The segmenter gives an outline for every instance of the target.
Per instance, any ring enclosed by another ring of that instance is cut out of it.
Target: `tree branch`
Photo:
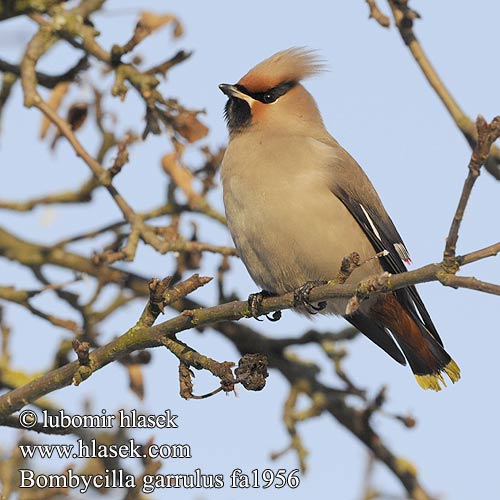
[[[185,349],[178,349],[176,335],[180,332],[194,328],[211,325],[223,321],[232,321],[253,316],[247,301],[236,301],[212,307],[185,311],[181,314],[156,326],[149,328],[138,324],[110,343],[91,352],[89,365],[83,373],[79,373],[79,363],[74,362],[37,379],[25,386],[0,397],[0,417],[5,416],[44,395],[71,384],[76,380],[80,382],[112,361],[137,350],[165,345],[188,364],[194,363],[207,368],[211,363],[197,356],[195,360],[191,351]],[[416,270],[394,275],[390,275],[389,279],[380,280],[377,276],[363,281],[356,285],[330,283],[313,289],[309,297],[312,303],[341,297],[356,297],[364,298],[371,294],[391,291],[411,285],[438,280],[447,286],[448,274],[441,264],[430,264]],[[277,310],[291,309],[295,306],[294,292],[282,296],[265,298],[260,305],[258,313],[264,315]],[[500,295],[500,291],[490,286],[481,287],[476,284],[475,289]],[[452,280],[453,285],[448,286],[456,286],[457,282]]]

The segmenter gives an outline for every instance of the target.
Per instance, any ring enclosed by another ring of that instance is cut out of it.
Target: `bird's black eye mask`
[[[295,81],[288,81],[282,83],[275,87],[265,91],[261,92],[251,92],[242,85],[236,84],[235,86],[238,90],[254,99],[259,101],[265,104],[273,103],[280,97],[284,95],[292,88],[298,83]]]

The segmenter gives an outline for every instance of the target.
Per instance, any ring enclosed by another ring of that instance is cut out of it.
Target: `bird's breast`
[[[235,244],[244,263],[255,282],[264,289],[274,293],[283,293],[294,289],[311,280],[326,280],[334,278],[338,272],[343,257],[355,251],[368,258],[375,252],[359,226],[339,199],[330,190],[328,150],[324,148],[315,149],[313,141],[285,140],[271,145],[263,139],[254,143],[253,149],[233,141],[227,149],[222,168],[223,194],[228,225]],[[380,271],[368,264],[362,274],[373,274]]]

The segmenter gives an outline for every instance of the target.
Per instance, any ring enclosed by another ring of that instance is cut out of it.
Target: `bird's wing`
[[[407,271],[405,264],[410,262],[409,254],[394,224],[383,207],[375,190],[358,164],[349,155],[349,163],[348,168],[356,168],[360,175],[356,175],[356,187],[347,182],[347,189],[341,186],[341,183],[334,183],[331,190],[343,203],[360,226],[372,244],[376,253],[386,251],[387,255],[380,257],[380,262],[384,270],[392,274],[402,273]],[[398,290],[394,293],[418,323],[425,327],[442,346],[442,341],[415,287],[411,286]]]

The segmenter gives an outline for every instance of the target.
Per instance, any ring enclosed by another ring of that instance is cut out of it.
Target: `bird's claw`
[[[311,303],[309,299],[309,295],[313,288],[323,285],[327,284],[327,281],[321,280],[315,280],[313,281],[309,281],[300,287],[294,290],[294,300],[296,306],[303,306],[309,314],[316,314],[321,311],[325,309],[327,305],[326,301],[322,301],[315,305]]]
[[[259,309],[263,299],[264,298],[262,292],[258,292],[260,293],[253,293],[249,295],[248,300],[247,300],[250,311],[251,317],[252,317],[258,321],[264,321],[258,317]]]
[[[253,318],[259,321],[264,321],[259,318],[259,310],[261,305],[264,298],[273,296],[273,294],[267,291],[263,290],[261,292],[250,294],[247,300],[251,315]],[[267,314],[265,315],[268,320],[274,322],[278,321],[281,317],[281,311],[278,310],[273,312],[271,317]]]
[[[272,317],[268,314],[265,315],[268,320],[272,322],[275,322],[280,320],[282,316],[282,314],[281,310],[277,310],[272,313]]]

